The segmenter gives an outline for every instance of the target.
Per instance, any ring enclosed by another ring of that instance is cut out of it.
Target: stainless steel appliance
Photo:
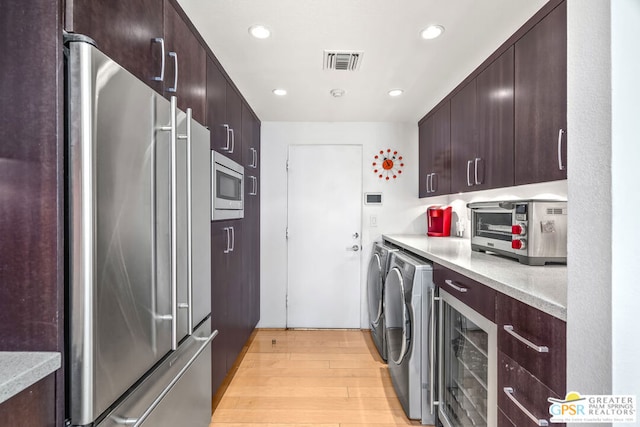
[[[537,200],[518,200],[516,201],[503,201],[470,203],[466,206],[471,209],[471,246],[473,251],[488,251],[493,252],[517,259],[522,263],[530,265],[543,265],[547,263],[566,263],[567,255],[567,201]]]
[[[385,283],[384,295],[385,313],[385,327],[389,373],[397,396],[408,418],[420,420],[422,424],[433,425],[435,417],[434,407],[426,403],[432,401],[435,388],[434,377],[434,309],[432,295],[434,291],[433,268],[431,263],[400,252],[393,252],[391,256],[390,266]]]
[[[244,217],[244,167],[225,156],[212,150],[211,154],[212,206],[212,220],[234,219]],[[254,194],[257,190],[255,187],[257,181],[253,180],[254,188],[251,193]]]
[[[367,282],[367,288],[368,310],[370,322],[372,339],[379,353],[383,360],[387,361],[387,349],[385,329],[384,300],[384,285],[388,271],[391,258],[391,254],[400,250],[383,243],[374,242],[372,250],[372,253],[368,269]]]
[[[439,355],[438,418],[445,427],[480,426],[497,426],[497,325],[443,290],[439,288]]]
[[[66,48],[68,103],[68,229],[69,233],[68,346],[67,378],[69,394],[68,417],[72,426],[209,426],[211,414],[211,342],[217,333],[210,327],[210,156],[208,130],[192,119],[190,109],[185,113],[178,110],[175,97],[167,101],[102,53],[81,36],[71,36]]]

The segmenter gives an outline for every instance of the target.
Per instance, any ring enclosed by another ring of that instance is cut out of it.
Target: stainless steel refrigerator
[[[209,426],[211,414],[211,343],[218,331],[211,331],[210,208],[211,203],[209,131],[192,119],[190,109],[186,113],[177,109],[176,98],[167,101],[80,36],[75,36],[67,43],[66,58],[68,149],[68,263],[69,267],[68,308],[68,416],[73,426]]]

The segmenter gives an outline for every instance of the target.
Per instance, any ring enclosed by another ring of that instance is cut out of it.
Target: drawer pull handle
[[[549,348],[546,346],[539,346],[533,343],[520,335],[514,331],[513,325],[504,325],[504,330],[511,335],[532,349],[540,353],[545,353],[549,352]]]
[[[462,293],[466,293],[467,292],[467,288],[458,286],[452,280],[448,279],[444,281],[446,282],[445,283],[450,286],[457,291]]]
[[[512,387],[504,387],[503,390],[507,396],[520,410],[538,426],[549,426],[548,420],[543,419],[539,419],[530,412],[513,396],[514,390]]]

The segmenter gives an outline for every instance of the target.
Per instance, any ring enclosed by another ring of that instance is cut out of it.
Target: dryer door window
[[[398,364],[402,362],[409,349],[411,333],[410,328],[410,318],[408,309],[405,298],[405,283],[401,272],[397,267],[393,267],[388,274],[385,284],[385,313],[386,333],[388,349],[388,360]]]
[[[380,255],[376,252],[372,257],[369,266],[367,279],[368,281],[368,299],[369,315],[372,325],[376,327],[378,326],[383,312],[383,308],[382,297],[383,299],[382,269]]]

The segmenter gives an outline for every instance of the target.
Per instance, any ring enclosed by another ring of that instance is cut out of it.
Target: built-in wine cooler
[[[440,422],[447,427],[486,426],[492,427],[497,425],[497,327],[494,323],[443,290],[439,289],[440,304],[439,315],[439,383],[438,409]]]

